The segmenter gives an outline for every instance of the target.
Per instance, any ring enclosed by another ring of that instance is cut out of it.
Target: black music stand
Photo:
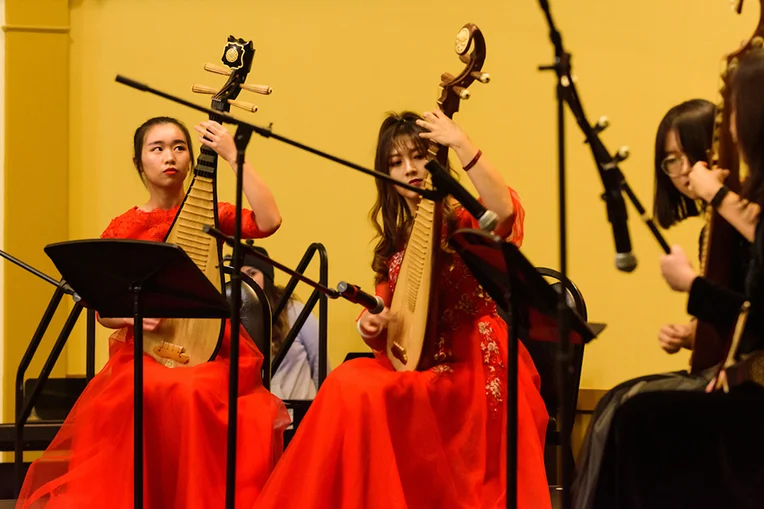
[[[169,243],[116,239],[91,239],[50,244],[44,249],[70,287],[78,293],[84,306],[95,309],[103,318],[134,317],[134,406],[134,507],[143,508],[143,363],[138,361],[143,357],[142,318],[229,318],[230,310],[225,298],[179,246]]]
[[[568,330],[568,339],[571,344],[587,343],[593,339],[604,329],[604,325],[587,324],[573,309],[566,305],[562,310],[558,307],[559,295],[549,284],[517,247],[492,235],[478,230],[464,229],[455,232],[449,239],[449,243],[461,257],[471,272],[484,289],[507,314],[508,320],[507,430],[507,507],[517,508],[517,384],[518,338],[557,342],[561,330]],[[567,321],[567,327],[558,325],[560,315]],[[563,403],[561,422],[568,422]]]

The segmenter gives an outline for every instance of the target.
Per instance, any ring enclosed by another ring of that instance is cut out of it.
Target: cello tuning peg
[[[489,83],[491,78],[489,73],[479,72],[480,71],[475,71],[471,73],[471,76],[478,81],[484,84],[485,84]]]
[[[272,93],[272,89],[270,86],[257,84],[251,85],[247,84],[243,84],[239,86],[241,89],[249,91],[263,95],[269,95]]]
[[[253,113],[258,111],[258,107],[254,104],[237,100],[233,100],[229,99],[228,102],[231,105],[239,108]]]
[[[609,119],[605,116],[601,116],[598,120],[596,124],[592,126],[592,128],[595,134],[597,134],[603,131],[608,127],[609,127]]]
[[[465,100],[469,99],[471,94],[470,93],[468,89],[461,87],[455,86],[457,87],[453,87],[454,92],[463,100]]]
[[[630,154],[630,150],[628,146],[622,146],[613,157],[615,163],[618,163],[623,161],[628,158]]]
[[[209,63],[205,63],[204,68],[206,71],[222,75],[227,76],[231,74],[231,70],[230,69],[213,64]]]
[[[203,85],[195,84],[192,86],[192,90],[194,93],[207,94],[215,94],[219,91],[217,89],[209,86]]]

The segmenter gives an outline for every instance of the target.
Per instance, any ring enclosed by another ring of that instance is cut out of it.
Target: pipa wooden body
[[[436,268],[440,250],[443,219],[443,202],[422,199],[419,204],[404,255],[390,309],[390,319],[387,330],[387,354],[396,371],[412,371],[430,364],[422,359],[423,348],[428,334],[434,332],[437,321],[437,284],[432,278],[432,272]],[[482,34],[476,25],[467,23],[457,35],[455,49],[465,67],[463,71],[455,77],[445,72],[441,77],[441,95],[438,101],[439,108],[450,118],[458,111],[460,100],[469,98],[468,86],[475,80],[488,83],[488,75],[481,72],[486,53],[485,42]],[[430,147],[430,157],[435,157],[445,168],[448,163],[448,148],[434,143]],[[429,173],[424,182],[424,189],[433,189]]]
[[[165,240],[181,247],[219,291],[224,285],[221,247],[219,242],[201,229],[206,225],[218,227],[217,194],[217,152],[202,145],[193,173],[192,181]],[[154,331],[144,331],[144,351],[168,367],[185,366],[189,367],[211,360],[217,354],[225,329],[225,319],[167,319]],[[231,70],[228,80],[221,90],[212,97],[212,109],[222,112],[230,111],[230,100],[235,100],[251,68],[254,52],[253,44],[230,36],[221,61]],[[219,120],[211,115],[210,120]]]

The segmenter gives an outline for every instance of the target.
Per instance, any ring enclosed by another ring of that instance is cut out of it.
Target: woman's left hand
[[[670,254],[662,256],[661,261],[661,271],[664,278],[673,290],[681,292],[689,292],[693,282],[697,276],[688,258],[680,246],[672,246]]]
[[[216,152],[221,157],[233,166],[236,162],[236,157],[237,153],[235,143],[231,134],[223,125],[211,120],[202,122],[194,128],[199,135],[199,140],[201,144],[210,148]]]
[[[432,112],[423,112],[423,120],[417,120],[416,124],[430,132],[420,133],[420,137],[431,140],[440,144],[451,148],[457,150],[465,144],[468,138],[466,134],[448,117],[441,110],[435,110]]]

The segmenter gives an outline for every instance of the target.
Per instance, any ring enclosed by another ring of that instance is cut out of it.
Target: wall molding
[[[577,403],[577,413],[592,413],[601,399],[609,391],[604,389],[580,389],[579,391]]]
[[[70,27],[66,26],[56,26],[34,25],[2,25],[3,32],[49,33],[55,33],[68,34],[70,31]]]

